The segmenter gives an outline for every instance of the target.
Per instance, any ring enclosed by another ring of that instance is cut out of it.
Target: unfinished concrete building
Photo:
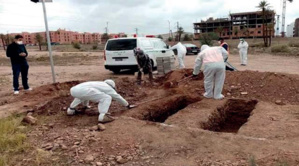
[[[199,22],[200,23],[194,23],[194,33],[195,39],[199,39],[200,33],[207,33],[212,32],[217,33],[220,37],[228,39],[229,38],[259,38],[263,37],[263,22],[267,23],[268,30],[267,34],[274,37],[275,15],[273,11],[268,13],[264,20],[263,17],[262,12],[258,11],[256,12],[234,13],[230,14],[230,18],[216,18],[218,19],[209,18],[208,20]]]
[[[299,37],[299,19],[298,17],[295,21],[294,28],[294,37]]]

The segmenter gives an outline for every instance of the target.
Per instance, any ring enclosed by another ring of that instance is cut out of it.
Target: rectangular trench
[[[208,121],[201,124],[201,128],[212,131],[217,132],[237,133],[242,126],[247,122],[249,117],[250,117],[252,112],[255,108],[255,107],[258,102],[257,100],[250,100],[234,99],[230,99],[221,107],[219,107],[213,112]]]

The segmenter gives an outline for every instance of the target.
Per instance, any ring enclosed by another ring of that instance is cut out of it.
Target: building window
[[[258,34],[261,34],[261,31],[258,31]]]
[[[261,28],[261,25],[258,25],[258,28]]]

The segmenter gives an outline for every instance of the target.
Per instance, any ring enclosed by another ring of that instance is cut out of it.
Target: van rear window
[[[112,40],[108,41],[107,45],[106,50],[110,51],[125,50],[132,50],[137,47],[136,40],[137,39],[122,39],[120,40]]]

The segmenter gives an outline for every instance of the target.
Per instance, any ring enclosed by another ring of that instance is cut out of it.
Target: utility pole
[[[281,33],[282,37],[285,37],[285,21],[286,7],[286,0],[283,0],[283,4],[282,15],[282,26]]]
[[[176,37],[178,41],[180,41],[179,36],[179,22],[177,22],[177,31],[175,39]]]
[[[137,36],[138,34],[138,28],[135,28],[136,34]]]
[[[279,18],[280,20],[280,15],[277,15],[277,21],[276,19],[277,23],[276,34],[276,36],[279,36],[279,29],[280,24],[279,20],[280,22]]]
[[[169,19],[168,21],[169,25],[169,39],[171,36],[170,23]]]
[[[108,35],[108,26],[109,22],[106,22],[106,32]]]

